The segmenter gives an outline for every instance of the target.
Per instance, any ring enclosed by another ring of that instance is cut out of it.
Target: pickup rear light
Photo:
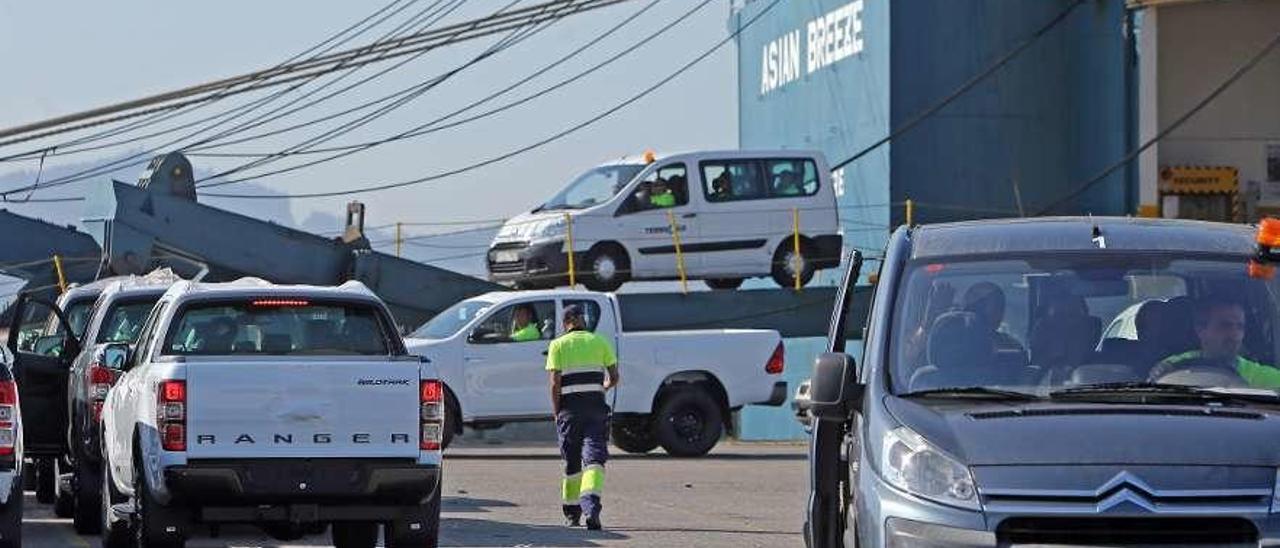
[[[784,371],[785,365],[785,351],[783,343],[779,342],[765,366],[765,370],[767,374],[780,374]]]
[[[12,380],[0,381],[0,456],[7,457],[13,457],[17,439],[17,392],[16,383]]]
[[[441,449],[444,423],[444,410],[443,385],[439,380],[421,380],[420,385],[420,450],[436,451]]]
[[[95,362],[90,367],[88,371],[88,400],[90,404],[93,422],[96,423],[100,422],[103,405],[110,389],[115,381],[114,375],[111,370]]]
[[[167,451],[186,451],[186,391],[185,380],[162,380],[159,385],[157,395],[156,424],[160,434],[163,449]]]

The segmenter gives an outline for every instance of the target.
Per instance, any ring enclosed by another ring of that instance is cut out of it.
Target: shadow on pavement
[[[664,453],[658,452],[650,454],[630,454],[610,449],[609,460],[676,460],[683,461],[696,460],[719,461],[802,461],[808,458],[806,452],[790,453],[748,454],[743,453],[715,454],[691,458],[673,457]],[[507,452],[483,453],[472,449],[465,453],[451,452],[446,455],[449,460],[552,460],[557,461],[562,458],[557,454],[545,453],[530,453],[526,454]]]
[[[462,496],[452,496],[445,494],[442,499],[442,512],[469,513],[477,513],[488,512],[490,508],[508,508],[517,507],[518,505],[508,501],[492,499],[479,499]]]
[[[601,546],[600,541],[612,541],[630,539],[627,535],[608,530],[600,531],[590,531],[580,528],[571,529],[561,526],[547,526],[531,525],[485,520],[448,518],[442,522],[439,546],[503,547],[527,545],[571,547],[594,547]]]

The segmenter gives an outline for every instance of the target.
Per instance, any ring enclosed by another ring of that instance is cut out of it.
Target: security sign
[[[1238,170],[1232,167],[1218,166],[1170,166],[1162,169],[1160,173],[1159,191],[1164,194],[1227,194],[1239,192]]]

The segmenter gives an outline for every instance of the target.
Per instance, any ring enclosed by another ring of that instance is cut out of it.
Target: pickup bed
[[[104,361],[126,371],[109,393],[103,412],[105,468],[104,545],[179,546],[202,525],[252,522],[277,539],[291,540],[331,525],[335,546],[373,546],[383,525],[388,546],[435,546],[439,524],[443,391],[431,365],[407,354],[386,306],[358,281],[334,288],[271,285],[256,279],[223,284],[177,283],[162,297],[140,333],[135,351],[119,343],[104,348]]]
[[[460,302],[415,331],[406,342],[410,353],[425,357],[439,366],[450,411],[446,437],[460,432],[463,424],[481,429],[515,421],[548,420],[552,418],[544,366],[549,343],[563,331],[560,320],[565,306],[576,305],[585,310],[588,328],[612,341],[619,359],[622,380],[616,393],[610,395],[613,406],[612,436],[616,446],[628,452],[644,453],[661,445],[669,454],[696,457],[711,450],[731,423],[731,412],[748,404],[781,405],[786,395],[786,383],[781,378],[784,365],[780,334],[767,330],[690,330],[674,332],[623,332],[617,299],[611,294],[568,290],[494,292]]]

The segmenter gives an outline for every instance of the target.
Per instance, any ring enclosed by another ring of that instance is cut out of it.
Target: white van
[[[593,290],[613,291],[629,280],[667,280],[679,278],[673,223],[677,230],[686,277],[703,280],[714,289],[734,289],[747,277],[771,276],[782,287],[793,287],[797,275],[802,285],[808,283],[817,269],[838,267],[842,245],[835,194],[826,160],[818,151],[710,151],[661,156],[648,152],[641,158],[628,158],[600,165],[581,175],[543,205],[507,221],[493,241],[486,260],[491,280],[524,288],[551,287],[568,283],[568,236],[571,232],[577,280]],[[797,256],[792,235],[797,215],[801,250]]]

